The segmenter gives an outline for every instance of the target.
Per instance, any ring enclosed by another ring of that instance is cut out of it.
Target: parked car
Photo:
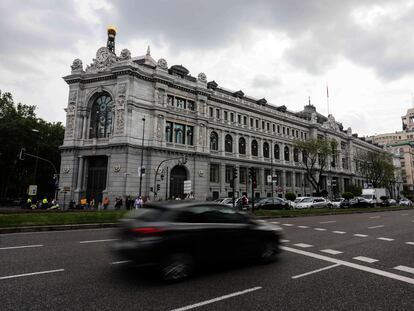
[[[255,208],[260,209],[290,209],[289,204],[287,200],[277,197],[269,197],[271,198],[266,198],[260,201],[256,204],[255,203]]]
[[[394,199],[391,198],[387,200],[389,206],[392,206],[397,205],[397,201]]]
[[[278,252],[282,229],[276,225],[260,220],[255,219],[252,215],[214,203],[190,201],[175,201],[171,202],[164,202],[148,203],[145,207],[131,212],[121,221],[118,231],[118,238],[112,246],[113,252],[125,259],[134,261],[136,265],[155,266],[163,280],[168,281],[180,280],[189,276],[198,268],[216,263],[241,261],[249,259],[267,263],[275,260]]]
[[[402,198],[399,202],[399,205],[410,206],[412,205],[412,201],[406,198]]]
[[[343,198],[334,198],[336,199],[331,200],[331,204],[333,205],[330,205],[334,208],[339,208],[343,207],[340,205],[346,200]]]
[[[304,208],[327,208],[332,206],[332,203],[328,200],[322,197],[308,197],[303,199],[298,203],[297,203],[295,208],[301,209]]]

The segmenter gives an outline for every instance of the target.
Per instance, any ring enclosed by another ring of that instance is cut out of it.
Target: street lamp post
[[[33,179],[33,183],[35,186],[36,182],[36,179],[38,163],[38,158],[36,157],[35,162],[34,172]],[[37,140],[36,151],[36,155],[37,157],[38,156],[39,150],[39,138]],[[37,136],[40,132],[40,131],[36,129],[32,129],[31,131],[38,134],[36,134]]]
[[[140,170],[140,174],[139,191],[139,196],[143,195],[142,194],[142,185],[143,165],[144,147],[145,129],[145,120],[146,122],[145,116],[143,119],[142,117],[143,125],[142,142],[141,151],[141,155]]]

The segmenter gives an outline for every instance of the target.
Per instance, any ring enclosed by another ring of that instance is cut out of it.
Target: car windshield
[[[157,221],[159,220],[166,214],[164,210],[160,208],[153,208],[155,207],[147,208],[143,207],[143,208],[136,209],[130,212],[126,215],[126,218],[142,220],[143,221]]]
[[[362,198],[367,199],[372,199],[373,195],[368,194],[364,194],[363,196],[362,194]]]
[[[301,202],[304,203],[313,202],[313,198],[304,198],[304,200],[303,198]]]

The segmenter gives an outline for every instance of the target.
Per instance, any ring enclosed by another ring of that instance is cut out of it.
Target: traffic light
[[[253,188],[257,188],[257,183],[256,179],[253,179],[252,184]]]
[[[19,156],[19,160],[24,160],[25,158],[25,153],[26,149],[25,148],[21,148]]]
[[[253,180],[255,177],[255,171],[254,167],[250,167],[249,170],[249,178]]]
[[[157,192],[160,191],[160,184],[157,184]]]
[[[236,167],[233,167],[233,180],[237,179],[238,175],[238,171]]]

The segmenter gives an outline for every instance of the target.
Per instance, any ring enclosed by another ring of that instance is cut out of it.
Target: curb
[[[110,228],[117,227],[119,223],[98,223],[96,224],[78,224],[58,225],[44,226],[22,227],[0,228],[0,234],[15,233],[28,232],[51,231],[75,230],[84,229]]]

